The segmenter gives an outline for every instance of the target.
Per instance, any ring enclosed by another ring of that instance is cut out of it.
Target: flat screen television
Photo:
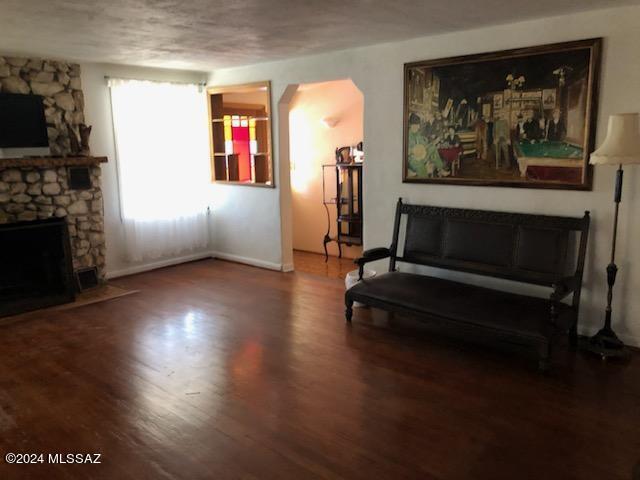
[[[0,148],[26,148],[45,147],[49,146],[43,100],[43,96],[19,94],[0,93]]]

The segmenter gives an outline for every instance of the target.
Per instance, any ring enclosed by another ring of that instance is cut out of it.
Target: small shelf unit
[[[337,163],[323,165],[323,203],[327,212],[327,231],[323,240],[325,259],[328,260],[328,253],[327,244],[331,242],[337,242],[340,257],[342,257],[342,245],[363,245],[363,209],[362,194],[363,188],[362,163]],[[335,195],[327,195],[328,187],[327,172],[335,172]],[[331,236],[332,224],[329,206],[335,206],[336,216],[336,234]]]

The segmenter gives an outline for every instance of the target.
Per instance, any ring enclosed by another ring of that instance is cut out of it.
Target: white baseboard
[[[211,252],[201,252],[199,253],[148,263],[140,265],[136,265],[113,271],[107,271],[105,277],[109,279],[135,274],[179,264],[201,259],[210,258],[215,255]]]
[[[283,271],[283,265],[279,263],[270,262],[256,259],[228,253],[222,252],[212,252],[212,256],[216,258],[249,265],[270,270]]]
[[[283,264],[281,270],[284,272],[290,272],[294,271],[294,264],[292,263],[285,263],[287,264]]]
[[[210,258],[217,258],[234,262],[277,271],[293,271],[293,264],[289,264],[285,265],[232,254],[221,252],[200,252],[200,253],[152,262],[112,271],[107,271],[105,277],[109,279],[135,274],[188,262],[201,259]]]

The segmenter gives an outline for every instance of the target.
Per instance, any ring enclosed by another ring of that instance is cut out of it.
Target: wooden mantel
[[[12,158],[0,158],[0,169],[27,167],[48,167],[81,166],[92,166],[108,162],[107,157],[81,156],[70,156],[66,157],[34,157]]]

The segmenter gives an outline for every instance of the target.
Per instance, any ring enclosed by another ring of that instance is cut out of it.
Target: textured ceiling
[[[165,67],[205,69],[256,63],[284,58],[410,38],[558,14],[636,3],[640,0],[362,0],[105,0],[0,0],[0,52],[37,54],[80,60]]]

